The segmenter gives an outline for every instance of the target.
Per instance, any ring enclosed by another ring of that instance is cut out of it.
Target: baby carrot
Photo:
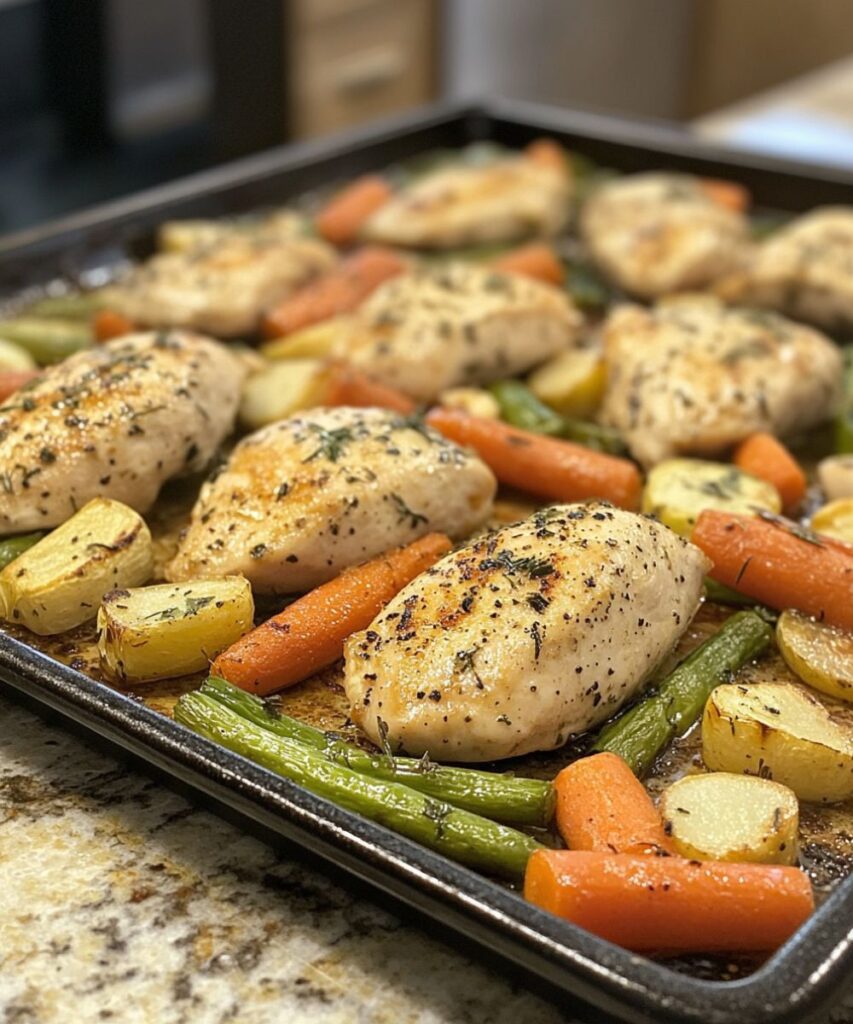
[[[391,249],[374,246],[363,249],[344,260],[340,265],[290,296],[267,314],[263,322],[263,332],[268,337],[279,337],[338,315],[353,311],[383,282],[405,270],[408,262]]]
[[[22,387],[38,376],[40,371],[36,370],[6,370],[0,372],[0,402],[3,402]]]
[[[700,187],[707,197],[720,206],[734,212],[743,213],[748,209],[751,203],[750,193],[746,188],[738,183],[722,179],[708,178],[703,178],[699,180]]]
[[[135,325],[121,313],[110,309],[104,309],[97,312],[94,316],[92,323],[94,334],[97,341],[104,342],[131,333],[135,330]]]
[[[604,752],[579,759],[561,771],[554,781],[556,796],[556,823],[561,836],[569,849],[617,853],[648,854],[675,854],[675,847],[664,831],[662,820],[648,793],[624,760],[615,754]]]
[[[405,394],[374,379],[345,363],[335,362],[330,365],[328,377],[328,388],[325,398],[325,404],[332,406],[375,407],[385,408],[407,415],[415,411],[416,403]]]
[[[543,166],[551,166],[564,171],[568,170],[569,166],[568,157],[565,149],[555,140],[548,138],[541,138],[535,140],[525,148],[524,153],[530,160]]]
[[[380,175],[366,175],[354,181],[332,197],[316,217],[315,225],[320,235],[332,244],[342,246],[355,242],[361,228],[371,215],[388,201],[392,194],[391,186]]]
[[[733,461],[741,469],[775,486],[781,496],[786,511],[793,509],[800,504],[806,492],[807,482],[804,472],[793,456],[783,444],[769,433],[756,433],[745,439],[735,451]]]
[[[315,589],[240,639],[215,659],[211,672],[252,693],[264,695],[291,685],[313,674],[341,657],[345,640],[353,633],[366,627],[399,590],[450,550],[451,542],[444,534],[432,533],[359,566],[348,569],[335,579]]]
[[[797,867],[693,861],[676,857],[654,857],[579,851],[539,850],[528,861],[523,892],[527,900],[607,940],[636,952],[700,953],[769,952],[783,944],[809,916],[815,907],[809,877]]]
[[[853,630],[853,549],[790,523],[706,509],[699,515],[691,540],[713,560],[712,578],[759,602],[780,610],[794,608],[815,616],[818,620]]]
[[[514,249],[495,260],[491,266],[498,271],[523,275],[552,285],[562,285],[565,280],[565,268],[553,248],[545,243],[533,243]]]
[[[457,443],[473,448],[493,471],[501,482],[550,500],[570,502],[598,496],[628,510],[638,508],[642,484],[638,468],[629,460],[609,455],[569,442],[522,430],[497,421],[478,418],[457,409],[438,407],[427,413],[426,422]]]

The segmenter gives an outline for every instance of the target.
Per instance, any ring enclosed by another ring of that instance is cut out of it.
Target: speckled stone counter
[[[558,1010],[373,904],[357,898],[316,871],[275,855],[268,848],[159,785],[0,697],[0,1019],[8,1024],[80,1024],[102,1021],[154,1024],[199,1024],[285,1022],[295,1024],[555,1024],[568,1019]],[[853,1020],[853,1009],[834,1018],[837,1022]]]

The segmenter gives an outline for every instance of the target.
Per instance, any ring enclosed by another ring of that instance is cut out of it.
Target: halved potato
[[[0,337],[0,369],[14,371],[25,371],[37,368],[37,363],[30,353],[20,345]]]
[[[543,402],[564,415],[583,419],[592,416],[600,405],[606,384],[606,369],[603,355],[599,350],[591,348],[561,353],[538,368],[529,377],[527,383],[533,393]]]
[[[95,617],[104,594],[116,587],[138,586],[148,581],[153,571],[153,551],[151,535],[143,519],[131,508],[115,500],[96,498],[89,502],[66,522],[10,563],[0,574],[0,608],[3,618],[23,625],[39,635],[54,635],[73,628]]]
[[[853,498],[853,455],[847,454],[842,454],[827,457],[819,463],[817,472],[819,482],[827,497],[831,501],[844,498]]]
[[[710,770],[749,774],[773,780],[789,787],[803,800],[817,802],[835,802],[853,798],[853,730],[834,721],[822,704],[797,684],[768,682],[751,684],[726,684],[716,688],[706,703],[702,724],[702,746],[705,765]]]
[[[777,644],[787,665],[802,680],[817,689],[835,698],[853,702],[853,633],[815,620],[801,612],[786,610],[779,618],[776,629]]]
[[[823,505],[813,516],[811,522],[812,528],[819,533],[853,544],[853,498],[841,498]]]
[[[295,359],[270,364],[248,379],[244,387],[239,413],[240,420],[246,428],[255,429],[284,418],[300,410],[322,404],[327,388],[327,374],[324,366],[319,360]]]
[[[350,319],[345,316],[331,318],[294,332],[284,337],[275,339],[262,346],[261,352],[267,359],[276,360],[314,358],[324,358],[330,355],[337,339]]]
[[[472,387],[458,387],[445,390],[439,396],[439,401],[441,405],[452,408],[458,408],[470,414],[481,418],[500,419],[500,406],[496,399],[490,392],[480,388]]]
[[[664,825],[679,854],[690,859],[701,860],[795,864],[797,857],[799,806],[795,794],[786,786],[762,778],[725,772],[689,775],[677,781],[662,794],[660,805]]]
[[[102,666],[113,678],[123,682],[143,682],[186,675],[206,669],[212,658],[229,646],[253,626],[254,608],[251,586],[242,575],[129,589],[116,589],[105,595],[98,614],[99,650]]]
[[[653,468],[648,476],[643,495],[642,512],[651,514],[680,535],[689,537],[700,513],[705,509],[716,509],[736,513],[752,513],[762,510],[778,513],[782,510],[782,499],[774,486],[731,465],[698,459],[679,458],[664,461]]]

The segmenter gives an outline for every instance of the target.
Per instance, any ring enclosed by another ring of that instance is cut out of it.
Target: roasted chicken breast
[[[853,327],[853,207],[828,207],[816,209],[777,231],[755,248],[749,263],[743,270],[719,282],[717,292],[728,301],[772,308],[831,330],[850,331]]]
[[[501,157],[484,165],[455,164],[428,174],[400,192],[371,216],[362,230],[363,238],[388,244],[421,248],[451,248],[476,244],[509,241],[530,235],[554,235],[567,223],[573,188],[569,169],[539,162],[524,154]]]
[[[217,476],[203,486],[186,535],[166,572],[169,580],[244,574],[259,592],[293,593],[317,586],[349,567],[434,530],[456,538],[466,537],[484,523],[490,512],[497,484],[490,470],[479,459],[430,430],[382,409],[317,408],[266,427],[242,440]]]
[[[345,647],[345,686],[353,720],[378,744],[386,735],[393,748],[452,761],[481,762],[552,749],[605,720],[634,695],[676,644],[698,607],[707,560],[699,550],[654,521],[598,503],[552,507],[456,550],[406,586],[365,630],[350,637]]]
[[[380,380],[416,398],[429,402],[445,389],[459,385],[480,384],[496,378],[519,374],[579,341],[582,318],[561,289],[514,274],[500,273],[481,266],[462,263],[414,270],[382,284],[356,313],[338,339],[335,353]]]
[[[159,253],[134,270],[110,291],[111,306],[137,324],[150,327],[181,327],[205,332],[221,337],[234,337],[255,331],[264,312],[334,264],[336,257],[332,248],[319,239],[270,230],[250,231],[223,231],[182,250],[175,242],[173,251]]]
[[[234,424],[244,371],[240,361],[216,341],[181,332],[134,334],[79,353],[45,370],[34,383],[10,397],[0,408],[0,465],[3,485],[0,489],[0,533],[12,533],[59,525],[92,498],[109,496],[145,513],[154,502],[163,483],[174,476],[203,469]]]
[[[748,237],[747,218],[718,204],[703,190],[700,180],[687,175],[646,173],[617,179],[598,188],[583,206],[581,213],[581,233],[594,260],[608,277],[627,292],[638,297],[649,298],[705,286],[739,266],[743,259]]]
[[[839,349],[821,333],[768,311],[729,308],[708,296],[687,296],[649,308],[630,305],[617,308],[606,321],[604,331],[608,381],[600,418],[621,431],[633,455],[647,467],[676,454],[717,455],[758,430],[783,436],[812,427],[832,416],[840,396],[842,362]]]

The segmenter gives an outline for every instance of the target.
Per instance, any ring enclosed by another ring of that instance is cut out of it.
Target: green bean
[[[706,577],[704,584],[705,596],[708,601],[720,604],[734,606],[752,606],[757,603],[754,599],[742,594],[710,577]]]
[[[92,330],[88,324],[77,321],[30,317],[20,317],[12,320],[0,321],[0,336],[19,345],[28,351],[40,365],[47,365],[61,361],[75,352],[92,344],[93,340]]]
[[[35,532],[27,534],[0,539],[0,569],[4,568],[43,538],[44,532]]]
[[[731,679],[732,675],[746,663],[764,651],[773,636],[772,628],[754,611],[742,611],[731,616],[716,634],[698,647],[645,698],[621,714],[601,731],[592,750],[611,752],[621,756],[638,776],[644,775],[662,750],[677,735],[682,735],[701,715],[708,698],[716,686]]]
[[[306,788],[313,793],[402,834],[461,863],[493,875],[515,880],[522,877],[528,857],[542,846],[530,836],[421,793],[399,783],[373,779],[334,762],[322,753],[294,740],[279,736],[244,719],[211,697],[196,692],[181,696],[175,707],[176,720],[198,733]]]
[[[411,788],[475,814],[510,824],[546,828],[553,814],[554,798],[553,788],[549,782],[472,769],[441,766],[421,759],[373,754],[275,710],[273,706],[217,677],[210,677],[200,690],[252,723],[277,735],[295,740],[324,753],[335,762],[372,778],[403,783]]]
[[[53,296],[45,296],[27,307],[26,312],[26,318],[34,318],[61,319],[78,321],[82,320],[87,321],[105,305],[107,301],[102,291],[92,289],[92,291],[72,293]]]

